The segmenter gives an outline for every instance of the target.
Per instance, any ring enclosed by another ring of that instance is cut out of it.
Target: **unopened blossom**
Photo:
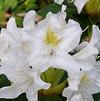
[[[58,68],[63,69],[68,72],[69,79],[70,85],[69,83],[69,88],[73,89],[77,89],[77,84],[78,86],[79,80],[80,68],[78,64],[69,53],[72,50],[77,46],[78,46],[80,39],[81,33],[82,35],[82,30],[78,22],[75,21],[70,19],[67,24],[65,20],[66,16],[66,13],[65,13],[62,8],[62,11],[56,14],[54,14],[50,12],[47,15],[45,19],[37,23],[35,30],[34,29],[31,33],[33,34],[33,44],[34,44],[32,48],[34,48],[31,50],[35,50],[30,55],[29,59],[30,63],[31,66],[36,68],[43,72],[44,71],[48,69],[50,67]]]
[[[79,14],[82,10],[84,6],[89,0],[72,0],[72,2],[74,2],[75,7],[76,5],[76,7]],[[55,0],[56,3],[61,4],[65,1],[63,0]]]
[[[100,0],[88,0],[90,1],[86,3],[85,7],[85,11],[88,15],[93,17],[97,17],[97,20],[99,18],[100,14]]]
[[[29,33],[29,29],[33,28],[33,26],[31,27],[27,26],[26,21],[27,23],[26,18],[28,21],[29,17],[29,16],[26,15],[24,21],[24,28],[17,28],[15,21],[15,18],[12,17],[8,22],[7,27],[7,29],[3,29],[1,30],[0,39],[0,50],[1,48],[0,55],[0,74],[5,74],[7,77],[11,82],[11,86],[8,86],[0,88],[0,98],[5,98],[10,99],[18,97],[20,94],[25,93],[26,93],[26,98],[27,96],[28,101],[38,101],[38,90],[43,89],[47,89],[50,85],[50,84],[43,82],[40,77],[40,72],[29,65],[28,57],[31,51],[31,37]],[[31,11],[31,14],[30,19],[33,15],[34,18],[34,11]],[[28,22],[28,24],[32,23],[33,22]],[[30,13],[29,11],[28,15]]]

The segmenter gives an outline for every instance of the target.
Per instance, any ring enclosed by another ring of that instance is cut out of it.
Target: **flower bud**
[[[86,11],[88,15],[93,16],[95,17],[100,16],[100,0],[88,0],[90,1],[86,3],[85,8]]]

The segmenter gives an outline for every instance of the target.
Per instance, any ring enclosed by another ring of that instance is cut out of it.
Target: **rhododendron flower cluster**
[[[0,40],[0,74],[5,74],[10,81],[11,81],[11,85],[9,86],[4,87],[0,88],[0,98],[8,98],[6,99],[12,98],[10,99],[15,98],[19,96],[20,94],[25,93],[28,100],[29,101],[38,101],[38,90],[43,89],[49,89],[51,85],[50,83],[45,82],[41,79],[40,75],[51,67],[58,69],[62,69],[68,73],[68,78],[65,79],[67,79],[68,87],[67,87],[62,91],[62,95],[66,97],[67,97],[67,101],[93,101],[92,94],[94,94],[100,92],[100,61],[97,61],[98,55],[100,51],[100,47],[99,43],[100,39],[100,31],[98,27],[99,26],[93,25],[92,28],[92,36],[90,40],[91,41],[81,41],[81,37],[83,33],[83,31],[79,23],[71,19],[69,19],[67,23],[66,20],[66,14],[63,8],[62,9],[62,10],[55,14],[51,12],[49,12],[45,18],[37,23],[36,22],[35,24],[37,15],[35,11],[33,10],[29,11],[24,18],[23,23],[23,28],[21,28],[17,27],[16,22],[14,17],[10,18],[7,24],[7,28],[5,28],[1,29]],[[81,1],[75,0],[76,5],[80,4]],[[78,8],[79,13],[83,6],[83,5]],[[87,0],[83,0],[84,3]]]

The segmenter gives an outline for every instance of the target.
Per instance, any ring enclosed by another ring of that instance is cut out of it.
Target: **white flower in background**
[[[56,0],[54,1],[58,4],[61,4],[65,1],[63,0]]]
[[[100,37],[98,36],[100,36],[100,32],[98,26],[93,25],[93,34],[91,39],[90,42],[83,42],[75,49],[77,52],[74,56],[73,54],[73,58],[79,63],[82,70],[87,70],[85,71],[92,69],[94,66],[96,62],[96,57],[99,52],[98,49],[97,45],[99,42]]]
[[[79,14],[82,10],[84,6],[89,0],[73,0],[70,2],[74,2],[75,5],[78,11]],[[56,3],[61,5],[64,1],[65,0],[55,0]],[[69,1],[70,1],[71,0],[69,0]]]
[[[62,11],[57,14],[48,13],[45,19],[39,22],[36,26],[37,26],[33,32],[32,31],[33,37],[33,44],[34,44],[32,48],[34,48],[31,50],[34,50],[30,56],[29,58],[30,64],[31,66],[37,68],[35,69],[39,69],[42,72],[46,70],[50,67],[58,68],[66,70],[68,73],[69,79],[70,85],[69,83],[69,88],[73,89],[77,89],[77,86],[79,82],[80,67],[79,67],[78,63],[76,63],[74,59],[68,53],[72,50],[77,46],[78,46],[80,39],[80,37],[82,33],[82,29],[80,27],[79,23],[75,21],[71,20],[70,19],[66,25],[65,17],[66,19],[66,15],[64,11]]]
[[[84,6],[89,0],[75,0],[74,3],[77,8],[79,14],[81,12]]]
[[[94,101],[92,95],[92,94],[99,93],[100,91],[100,63],[97,63],[94,68],[89,71],[85,72],[87,71],[82,71],[83,73],[82,74],[80,83],[77,91],[75,91],[65,88],[63,92],[63,96],[66,96],[68,100],[66,101],[76,101],[74,99],[76,96],[81,96],[79,98],[77,97],[78,99],[82,99],[78,101]]]

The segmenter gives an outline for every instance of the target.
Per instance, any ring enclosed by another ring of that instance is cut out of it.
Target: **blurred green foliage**
[[[0,28],[6,25],[6,23],[11,16],[16,16],[18,25],[20,26],[21,22],[21,18],[25,12],[26,13],[28,10],[33,9],[37,9],[37,7],[36,0],[0,0]]]
[[[30,9],[38,10],[47,5],[52,3],[54,1],[52,0],[0,0],[0,28],[5,27],[8,20],[11,16],[15,16],[17,21],[17,25],[20,26],[22,26],[22,19],[27,11],[32,10]]]

